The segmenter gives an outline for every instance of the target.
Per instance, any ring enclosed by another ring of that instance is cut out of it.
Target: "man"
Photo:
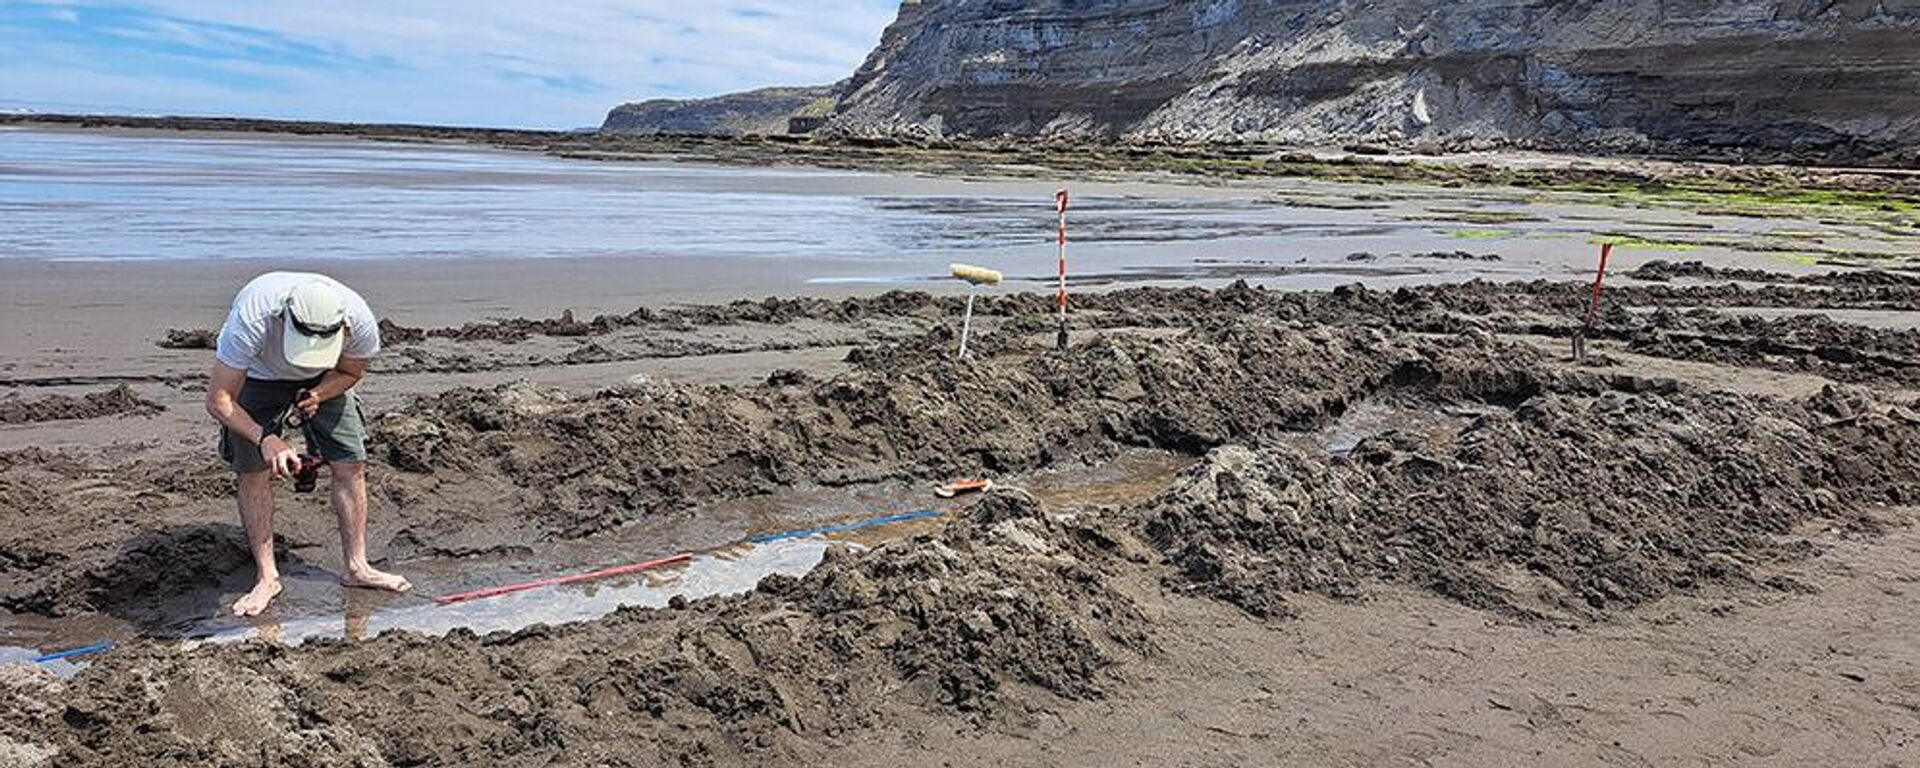
[[[355,388],[380,346],[377,322],[366,302],[358,294],[334,279],[314,273],[274,272],[258,276],[239,291],[218,338],[215,365],[207,391],[206,409],[221,425],[221,453],[237,474],[238,507],[257,571],[256,585],[233,605],[234,615],[249,616],[260,614],[281,590],[273,546],[273,478],[292,476],[300,462],[286,435],[278,434],[278,418],[292,405],[309,419],[315,450],[329,462],[331,504],[338,521],[344,556],[343,585],[403,592],[411,588],[407,579],[371,568],[366,556],[366,429]]]

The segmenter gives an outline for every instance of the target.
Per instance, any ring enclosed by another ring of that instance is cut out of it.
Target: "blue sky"
[[[533,0],[334,0],[154,0],[150,2],[0,1],[0,108],[95,112],[238,115],[281,118],[563,128],[598,125],[607,109],[620,102],[656,97],[704,96],[762,86],[824,84],[848,75],[871,49],[897,9],[898,0]]]

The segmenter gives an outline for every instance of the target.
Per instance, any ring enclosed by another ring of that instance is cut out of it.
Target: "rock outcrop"
[[[1512,146],[1599,151],[1704,152],[1838,162],[1920,164],[1920,0],[1578,0],[1567,2],[1392,0],[1033,0],[907,0],[877,48],[841,90],[839,108],[822,130],[839,136],[913,138],[1055,137],[1074,140],[1205,142],[1250,141],[1307,144],[1373,143],[1411,148],[1465,149]]]
[[[788,134],[790,117],[815,107],[824,100],[829,103],[835,86],[810,87],[778,87],[692,100],[657,99],[621,105],[610,111],[601,128],[605,133],[722,135],[726,136]]]

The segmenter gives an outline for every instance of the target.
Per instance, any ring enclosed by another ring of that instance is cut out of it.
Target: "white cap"
[[[338,362],[343,348],[346,322],[345,306],[337,290],[324,281],[314,280],[296,286],[289,294],[285,307],[285,320],[283,334],[283,347],[286,359],[292,365],[303,368],[331,368]]]

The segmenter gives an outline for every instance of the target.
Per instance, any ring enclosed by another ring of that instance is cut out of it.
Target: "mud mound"
[[[872,318],[926,317],[935,312],[949,313],[959,305],[951,298],[937,298],[928,293],[893,290],[878,296],[840,299],[770,297],[757,300],[742,300],[723,305],[699,305],[658,309],[641,307],[625,314],[602,314],[581,322],[570,309],[555,318],[514,318],[464,324],[458,327],[420,328],[400,325],[389,320],[381,321],[382,340],[407,343],[436,338],[470,341],[521,342],[535,335],[567,338],[606,335],[628,328],[654,328],[666,330],[688,330],[696,327],[752,323],[783,324],[803,320],[849,323]]]
[[[1476,280],[1458,285],[1403,287],[1385,292],[1354,284],[1323,293],[1282,292],[1238,283],[1219,289],[1129,289],[1077,298],[1082,314],[1075,322],[1094,327],[1186,327],[1218,322],[1234,315],[1258,316],[1299,323],[1358,324],[1391,330],[1449,334],[1475,330],[1496,333],[1569,335],[1579,328],[1591,297],[1590,284],[1544,281],[1497,283]],[[1715,284],[1609,286],[1604,295],[1604,333],[1622,339],[1644,323],[1615,321],[1653,314],[1647,310],[1671,309],[1671,320],[1685,321],[1692,310],[1722,308],[1920,310],[1920,286],[1871,284],[1818,286]],[[1007,327],[1038,333],[1050,322],[1044,313],[1009,303],[1005,308],[983,303],[987,314],[1013,313]]]
[[[494,499],[513,499],[546,536],[576,537],[686,506],[691,500],[747,496],[799,483],[838,484],[1023,471],[1068,459],[1097,459],[1136,445],[1196,453],[1232,440],[1314,427],[1349,403],[1408,376],[1419,377],[1468,361],[1487,375],[1448,381],[1467,390],[1510,388],[1502,372],[1521,369],[1531,356],[1484,339],[1390,339],[1370,329],[1231,322],[1167,339],[1113,333],[1062,353],[1012,354],[1021,339],[1003,333],[982,339],[982,358],[957,364],[936,344],[885,345],[859,350],[854,371],[831,380],[744,390],[633,386],[580,396],[519,386],[453,391],[390,415],[378,424],[379,454],[393,467],[434,477],[399,478],[388,485],[419,515],[433,500],[405,489],[432,485],[444,497],[449,483],[485,488]],[[449,525],[419,532],[421,541],[457,534],[448,509]]]
[[[1596,337],[1625,342],[1634,352],[1673,359],[1816,374],[1842,382],[1910,387],[1920,381],[1920,332],[1870,327],[1834,321],[1816,313],[1762,318],[1710,308],[1748,308],[1920,310],[1920,287],[1864,279],[1874,273],[1821,275],[1807,280],[1832,281],[1819,287],[1769,285],[1751,289],[1740,285],[1630,287],[1609,289]],[[1568,338],[1579,330],[1590,294],[1579,284],[1538,282],[1510,284],[1470,283],[1458,286],[1375,291],[1356,286],[1339,288],[1326,295],[1289,294],[1235,286],[1215,292],[1164,292],[1141,298],[1133,308],[1114,311],[1113,322],[1138,325],[1166,324],[1175,327],[1225,313],[1264,314],[1304,323],[1361,324],[1408,332],[1450,334],[1479,332]]]
[[[198,461],[126,461],[89,451],[32,448],[0,453],[0,589],[0,611],[53,615],[149,604],[154,595],[204,585],[227,571],[250,563],[232,517],[232,474],[211,456]],[[211,513],[225,525],[201,524]]]
[[[165,410],[163,405],[140,396],[125,384],[110,389],[81,396],[50,395],[32,399],[12,396],[0,400],[0,424],[18,424],[65,420],[89,419],[117,415],[149,415]]]
[[[1754,269],[1714,267],[1700,261],[1673,262],[1655,259],[1628,273],[1629,277],[1639,280],[1653,282],[1664,282],[1679,279],[1716,280],[1790,284],[1798,281],[1795,275]]]
[[[29,767],[47,765],[60,751],[48,743],[50,736],[58,731],[66,686],[50,673],[24,666],[8,664],[0,666],[0,765]]]
[[[1496,254],[1475,254],[1465,251],[1431,251],[1405,254],[1394,252],[1379,254],[1368,252],[1357,252],[1347,255],[1346,262],[1371,262],[1386,258],[1400,258],[1448,261],[1481,261],[1492,262],[1501,261],[1502,257]]]
[[[1642,603],[1702,583],[1749,579],[1751,564],[1783,553],[1776,537],[1816,516],[1850,517],[1865,505],[1920,500],[1920,414],[1878,402],[1864,392],[1829,390],[1805,405],[1679,391],[1662,394],[1570,390],[1539,395],[1514,410],[1482,415],[1449,441],[1393,433],[1364,441],[1346,457],[1312,455],[1290,447],[1217,449],[1148,512],[1143,528],[1182,571],[1179,583],[1222,598],[1258,615],[1285,614],[1287,594],[1304,591],[1353,596],[1368,578],[1408,580],[1477,606],[1530,615],[1544,612],[1587,615]]]
[[[1479,261],[1494,262],[1501,261],[1502,257],[1496,254],[1476,254],[1465,251],[1455,250],[1457,251],[1441,251],[1419,252],[1408,254],[1407,258],[1433,260],[1472,261]]]
[[[157,346],[167,349],[196,350],[211,350],[217,347],[218,335],[217,331],[168,329],[164,338],[156,342]]]
[[[170,617],[155,605],[157,596],[179,596],[194,593],[196,588],[234,573],[251,573],[252,562],[244,532],[237,523],[225,522],[177,526],[138,535],[127,541],[113,557],[89,571],[85,579],[86,603],[101,611],[157,631],[165,629]],[[304,562],[280,545],[275,555],[284,569],[292,570],[304,567]],[[220,611],[217,595],[204,594],[205,604],[195,606],[198,616]],[[168,608],[178,612],[182,606],[169,604]]]
[[[1803,276],[1753,269],[1714,267],[1701,261],[1673,262],[1655,259],[1628,273],[1631,278],[1653,282],[1665,282],[1678,278],[1702,280],[1829,286],[1920,286],[1920,275],[1876,270],[1856,271],[1851,270]]]
[[[0,550],[0,603],[7,611],[50,613],[56,608],[45,580],[53,573],[66,572],[71,557],[59,551],[75,542],[49,542],[30,536],[6,536]],[[38,448],[16,453],[0,454],[0,511],[10,515],[8,530],[34,533],[31,516],[24,520],[11,519],[12,515],[61,516],[71,511],[45,480],[48,473],[40,466],[53,460]]]
[[[1775,318],[1697,313],[1687,315],[1668,313],[1645,320],[1623,323],[1630,348],[1635,352],[1677,359],[1817,374],[1837,381],[1911,387],[1920,385],[1920,332],[1901,329],[1881,329],[1837,322],[1823,315],[1797,315]]]
[[[328,644],[295,650],[259,645],[180,649],[138,645],[104,659],[66,691],[0,680],[10,694],[0,710],[35,750],[58,749],[61,764],[502,764],[590,763],[651,764],[795,762],[819,749],[809,740],[882,724],[901,705],[953,713],[980,723],[1024,722],[1061,700],[1100,697],[1116,660],[1151,651],[1140,612],[1101,576],[1112,563],[1110,530],[1050,520],[1027,498],[989,499],[1000,512],[991,525],[963,519],[934,534],[887,544],[857,557],[840,550],[804,579],[770,577],[751,595],[713,599],[665,611],[624,611],[600,622],[479,637],[459,631],[439,640],[394,633],[360,644]]]

